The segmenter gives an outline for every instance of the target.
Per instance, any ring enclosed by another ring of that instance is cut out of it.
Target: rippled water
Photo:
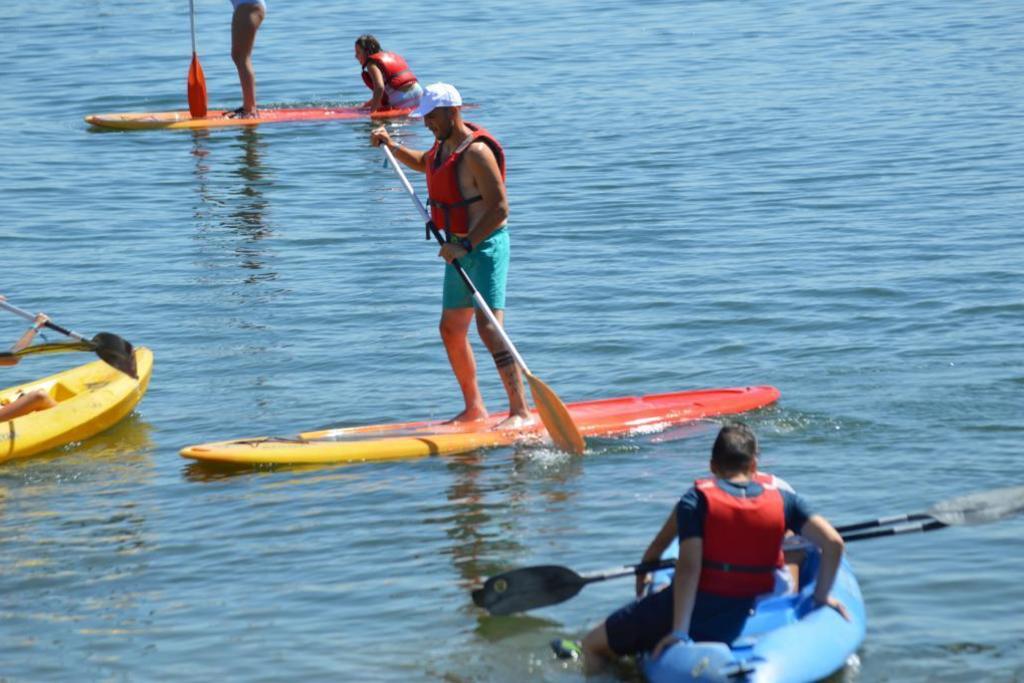
[[[705,465],[715,426],[707,423],[665,439],[596,440],[584,459],[528,448],[375,465],[240,471],[201,467],[177,457],[180,446],[219,438],[451,415],[461,406],[436,333],[441,269],[410,202],[367,140],[369,123],[285,124],[241,131],[120,133],[89,130],[80,118],[90,112],[183,109],[190,48],[186,2],[54,2],[4,4],[0,86],[3,294],[87,334],[106,328],[155,350],[152,388],[135,415],[100,437],[61,452],[0,467],[0,674],[12,680],[135,679],[569,681],[580,677],[548,656],[547,639],[581,633],[628,597],[629,581],[591,586],[570,602],[521,617],[490,618],[473,608],[467,590],[484,576],[514,566],[553,562],[586,571],[636,560],[680,493]],[[508,148],[513,252],[508,329],[533,370],[568,400],[717,386],[775,384],[783,401],[748,418],[762,435],[765,466],[787,478],[829,517],[841,523],[918,510],[965,492],[1021,482],[1024,387],[1022,202],[1024,15],[1015,0],[966,3],[799,2],[377,3],[362,8],[301,1],[272,2],[255,51],[260,100],[265,104],[354,103],[366,98],[349,47],[366,30],[406,56],[423,81],[454,81]],[[1024,521],[850,544],[871,620],[858,667],[845,677],[867,681],[1022,681]],[[199,48],[213,106],[237,106],[240,97],[229,53],[229,3],[198,1]],[[67,367],[71,358],[50,357],[3,370],[5,386]],[[503,404],[500,384],[482,360],[481,387],[495,410]],[[404,143],[422,148],[431,141],[420,124],[399,124]],[[22,324],[8,317],[2,335],[13,340]],[[627,665],[609,680],[636,678]]]

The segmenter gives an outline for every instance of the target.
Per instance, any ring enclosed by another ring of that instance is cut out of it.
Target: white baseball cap
[[[462,98],[455,86],[445,83],[438,82],[425,87],[418,107],[409,115],[413,117],[422,117],[439,107],[457,107],[462,106]]]

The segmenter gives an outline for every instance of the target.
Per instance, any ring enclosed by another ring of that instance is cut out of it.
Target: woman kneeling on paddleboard
[[[394,109],[409,109],[417,107],[424,90],[402,56],[395,53],[383,51],[378,40],[373,35],[365,34],[356,39],[354,50],[355,57],[362,67],[362,77],[364,82],[373,92],[372,97],[361,105],[374,111]]]
[[[0,422],[4,422],[28,413],[53,407],[57,404],[45,390],[35,390],[21,395],[9,403],[0,405]],[[37,313],[33,326],[26,331],[9,350],[11,355],[0,357],[0,365],[9,366],[16,365],[20,359],[15,353],[29,346],[40,329],[50,320],[44,313]],[[0,301],[5,301],[6,297],[0,294]]]
[[[826,519],[814,513],[801,497],[777,483],[773,476],[758,471],[757,439],[747,425],[736,423],[723,426],[713,446],[710,464],[711,476],[699,479],[682,497],[642,557],[644,561],[657,560],[676,536],[680,542],[675,577],[668,588],[645,596],[616,611],[585,637],[581,645],[586,672],[597,672],[614,657],[650,651],[654,657],[677,642],[708,641],[730,643],[740,634],[757,596],[774,591],[776,570],[783,566],[782,541],[787,530],[799,534],[822,550],[814,596],[814,605],[836,609],[849,620],[844,604],[830,595],[844,549],[843,539]],[[644,594],[643,576],[638,576],[638,597]]]

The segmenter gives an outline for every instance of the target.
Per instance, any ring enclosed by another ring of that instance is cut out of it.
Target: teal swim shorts
[[[503,227],[493,233],[459,261],[468,276],[489,306],[493,309],[505,309],[505,292],[510,256],[510,241],[507,227]],[[472,295],[453,266],[446,262],[443,291],[443,309],[472,308],[474,304]]]

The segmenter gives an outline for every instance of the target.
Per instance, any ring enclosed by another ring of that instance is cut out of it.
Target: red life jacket
[[[368,88],[373,89],[373,82],[367,71],[368,66],[372,63],[377,65],[381,70],[385,87],[387,89],[397,90],[410,84],[415,83],[417,79],[401,56],[391,52],[379,52],[368,56],[362,70],[362,77]],[[388,99],[386,91],[382,103],[382,105],[388,104]]]
[[[469,122],[463,122],[473,132],[455,151],[442,161],[438,156],[442,143],[438,140],[426,155],[426,179],[432,219],[437,228],[459,236],[464,236],[469,232],[468,217],[468,205],[481,200],[481,196],[466,198],[462,195],[458,181],[458,165],[464,153],[473,142],[481,140],[488,144],[494,153],[500,169],[503,183],[506,177],[505,156],[500,143],[484,128]]]
[[[713,478],[699,479],[693,484],[703,494],[707,504],[707,515],[704,521],[703,552],[703,563],[698,590],[727,597],[751,597],[774,590],[774,570],[784,565],[782,542],[786,531],[783,499],[771,474],[758,473],[751,479],[763,486],[763,493],[751,498],[738,498],[721,489]]]

